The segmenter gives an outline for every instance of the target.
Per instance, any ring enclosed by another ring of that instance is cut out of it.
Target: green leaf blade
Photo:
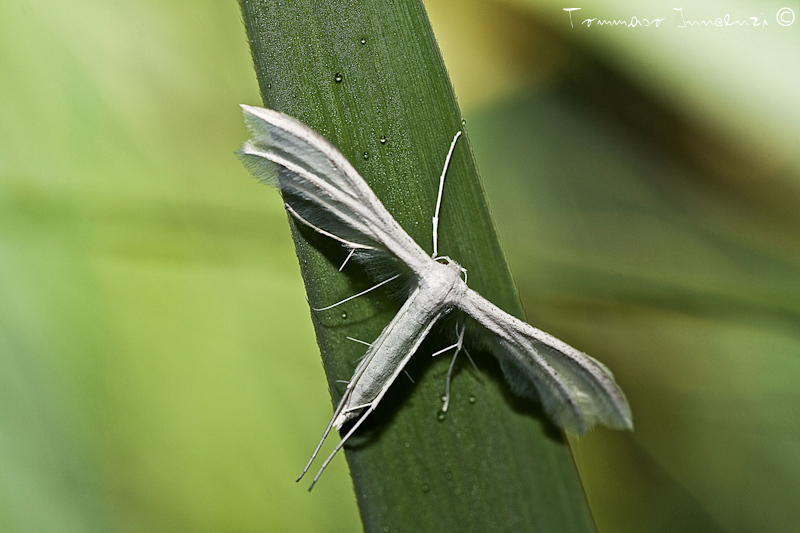
[[[418,351],[408,368],[416,383],[402,379],[395,383],[377,410],[345,449],[366,531],[593,531],[593,526],[574,465],[562,435],[546,421],[536,405],[512,397],[496,363],[486,352],[474,352],[484,376],[480,380],[464,364],[453,380],[453,401],[446,417],[438,417],[449,359],[446,355],[431,361],[430,353],[448,345],[454,323],[445,321]],[[294,116],[323,135],[349,159],[401,225],[426,251],[431,249],[431,224],[441,167],[454,132],[465,127],[422,4],[415,0],[392,2],[294,2],[290,10],[277,2],[242,1],[241,5],[265,105]],[[470,286],[510,313],[522,315],[517,295],[488,211],[466,131],[448,173],[440,224],[440,253],[448,255],[468,269]],[[371,342],[391,319],[401,303],[378,290],[337,309],[311,314],[335,403],[344,387],[336,381],[349,378],[363,347],[346,339],[347,335]],[[322,307],[371,286],[373,278],[354,264],[338,272],[346,253],[338,244],[295,226],[293,233],[311,306]]]

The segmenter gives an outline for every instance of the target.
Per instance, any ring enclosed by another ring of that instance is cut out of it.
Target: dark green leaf
[[[481,382],[464,365],[454,379],[454,399],[446,418],[438,417],[448,359],[430,360],[430,353],[449,344],[454,325],[446,322],[423,346],[408,369],[417,384],[402,380],[395,384],[375,414],[346,450],[366,531],[590,531],[593,527],[570,454],[561,434],[541,416],[536,405],[512,398],[492,358],[476,349],[473,353],[484,374]],[[431,226],[439,175],[452,135],[464,125],[423,7],[419,0],[347,2],[259,2],[242,0],[241,5],[265,106],[293,115],[326,137],[346,155],[409,234],[430,251]],[[457,148],[445,190],[440,231],[440,250],[468,268],[470,285],[498,305],[519,316],[522,310],[489,216],[467,134]],[[392,318],[400,304],[377,291],[333,310],[312,314],[334,402],[338,400],[343,387],[335,381],[349,379],[363,347],[346,339],[347,335],[370,342]],[[311,306],[328,305],[371,285],[375,278],[350,263],[342,274],[337,269],[347,253],[336,243],[295,226],[294,236]]]

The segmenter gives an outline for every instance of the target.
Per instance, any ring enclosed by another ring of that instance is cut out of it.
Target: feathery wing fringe
[[[547,414],[559,425],[580,435],[591,429],[598,422],[617,429],[633,429],[631,412],[627,400],[615,382],[611,373],[606,367],[594,359],[550,335],[506,313],[470,288],[460,307],[496,336],[498,347],[496,352],[506,377],[517,394],[528,396],[538,396]]]
[[[407,234],[386,209],[368,185],[342,154],[323,138],[299,121],[277,111],[242,105],[245,121],[252,136],[237,153],[251,172],[263,182],[280,188],[286,202],[300,217],[345,241],[355,244],[352,248],[374,249],[388,251],[416,272],[429,258],[423,249]]]

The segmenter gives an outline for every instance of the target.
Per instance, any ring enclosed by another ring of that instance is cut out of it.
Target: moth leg
[[[300,215],[287,203],[283,204],[287,211],[300,222],[317,232],[340,242],[352,249],[357,249],[376,250],[376,248],[366,245],[355,243],[344,239],[322,229],[308,221]]]
[[[373,401],[372,403],[359,406],[360,409],[369,405],[368,410],[363,414],[359,418],[352,427],[341,440],[326,459],[313,479],[311,484],[308,490],[311,491],[322,474],[337,452],[343,447],[345,443],[355,432],[360,426],[375,409],[378,401]],[[328,429],[330,431],[330,424]],[[332,425],[333,420],[331,422]]]
[[[349,340],[371,347],[372,345],[372,343],[371,343],[354,338],[353,337],[347,336],[346,338]]]
[[[482,379],[480,370],[472,358],[469,352],[465,347],[464,351],[473,368],[476,373],[476,378],[477,376],[478,380],[482,382]]]
[[[448,369],[446,380],[446,386],[444,404],[442,408],[443,413],[448,411],[451,396],[450,393],[452,376],[456,359],[463,346],[463,339],[466,327],[464,327],[460,332],[456,328],[458,339],[456,343],[431,355],[435,356],[454,348],[456,349]],[[471,361],[472,359],[468,356]]]
[[[348,336],[347,335],[347,339],[367,346],[371,348],[372,344],[365,341]],[[351,363],[355,363],[354,364],[360,363],[367,354],[367,352],[366,352]]]
[[[339,403],[322,436],[305,467],[300,475],[296,480],[297,483],[302,479],[307,472],[320,450],[323,444],[330,432],[333,426],[335,420],[343,410],[346,403],[350,399],[352,385],[348,384],[347,390]]]
[[[446,383],[445,392],[444,402],[442,408],[442,413],[446,413],[449,407],[450,400],[451,396],[451,385],[452,375],[459,350],[456,350],[450,363],[446,379]]]
[[[320,308],[311,308],[315,311],[322,311],[330,309],[356,298],[369,292],[398,278],[401,274],[397,274],[361,292],[346,298],[338,302],[331,305]]]
[[[344,267],[353,255],[356,249],[352,248],[342,264],[339,268],[340,273],[342,271]]]

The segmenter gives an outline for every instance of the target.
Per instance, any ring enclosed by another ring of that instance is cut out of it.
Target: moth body
[[[449,312],[462,300],[468,288],[461,276],[465,270],[454,261],[445,257],[442,262],[431,259],[424,264],[423,274],[419,278],[417,285],[393,319],[372,344],[354,372],[338,408],[339,413],[334,419],[333,425],[340,431],[344,423],[362,414],[365,409],[376,406],[391,385],[399,375],[438,319]]]
[[[457,306],[483,327],[494,344],[496,355],[513,390],[519,394],[539,398],[548,416],[560,427],[582,435],[598,423],[614,428],[633,430],[632,416],[627,400],[608,369],[600,362],[554,337],[510,315],[467,286],[465,270],[450,258],[438,255],[438,223],[445,175],[460,132],[453,139],[441,176],[433,223],[433,256],[429,255],[406,233],[344,156],[325,139],[297,120],[277,111],[242,105],[246,123],[253,137],[236,153],[259,180],[281,189],[287,210],[295,219],[368,259],[371,253],[389,253],[404,263],[416,278],[416,285],[400,310],[372,344],[356,369],[323,435],[303,473],[307,471],[332,428],[342,429],[345,423],[357,418],[319,470],[312,487],[334,455],[375,409],[436,322]],[[464,331],[454,347],[460,348]]]

